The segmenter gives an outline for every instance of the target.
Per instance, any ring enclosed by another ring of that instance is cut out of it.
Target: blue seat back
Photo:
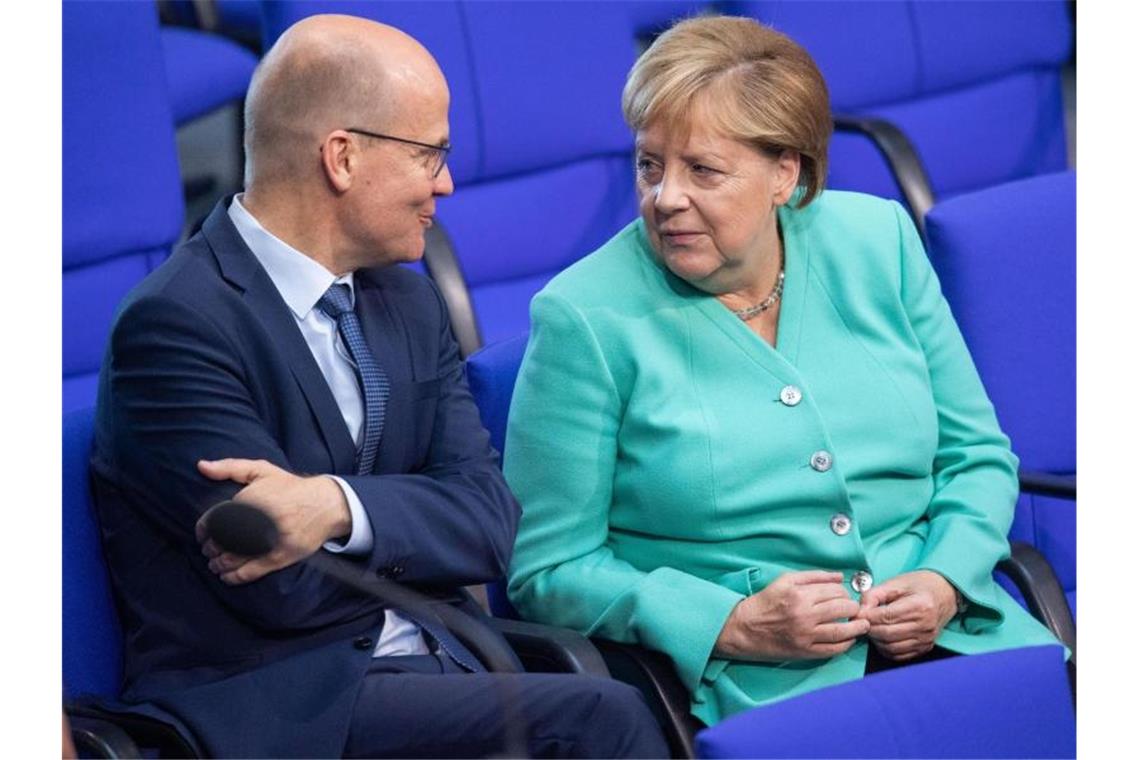
[[[92,695],[110,698],[117,697],[121,687],[123,648],[121,628],[116,613],[88,479],[88,462],[92,445],[94,414],[93,408],[81,408],[66,414],[63,419],[63,459],[62,463],[63,511],[62,657],[64,690],[69,696]]]
[[[703,6],[694,2],[617,2],[565,3],[455,2],[416,4],[393,2],[279,2],[266,7],[267,45],[294,21],[316,12],[339,12],[363,16],[397,26],[421,41],[436,56],[450,84],[453,157],[449,164],[457,186],[455,196],[439,203],[438,216],[452,237],[487,344],[527,331],[529,300],[555,273],[603,243],[636,215],[631,155],[632,137],[621,118],[620,97],[626,74],[636,59],[640,38]]]
[[[703,758],[1073,758],[1076,752],[1075,716],[1061,647],[1045,646],[950,658],[879,673],[738,714],[696,735],[698,755]]]
[[[228,37],[192,28],[178,27],[162,27],[161,34],[165,68],[175,123],[181,125],[232,102],[243,100],[258,59],[252,52]]]
[[[927,217],[930,256],[1001,423],[1021,461],[1022,469],[1068,475],[1076,472],[1076,235],[1076,178],[1070,171],[1014,182],[951,199],[934,207]],[[1075,504],[1057,498],[1022,495],[1010,536],[1035,545],[1050,560],[1075,609],[1076,567]]]
[[[114,309],[128,290],[167,256],[180,231],[184,213],[174,135],[156,9],[153,3],[100,3],[69,0],[62,7],[63,33],[63,402],[65,410],[93,404],[96,378]]]
[[[466,376],[472,395],[479,410],[481,421],[490,434],[491,443],[500,453],[505,452],[505,439],[508,416],[514,388],[527,344],[528,335],[523,334],[486,346],[466,359]],[[494,582],[486,586],[490,609],[495,616],[516,619],[520,617],[507,597],[504,582]]]
[[[762,1],[722,3],[726,11],[759,19],[790,35],[812,54],[827,79],[834,112],[877,116],[896,123],[917,147],[938,198],[1038,174],[1064,170],[1067,162],[1060,71],[1072,52],[1072,27],[1065,3],[1058,0],[1028,3],[1005,0],[975,3],[917,0],[883,3]],[[837,133],[831,147],[830,186],[897,198],[901,195],[882,158],[866,138]]]
[[[526,349],[528,336],[524,334],[485,347],[467,358],[466,363],[467,380],[472,394],[478,407],[483,425],[489,431],[492,445],[500,452],[504,451],[507,420],[515,383]]]

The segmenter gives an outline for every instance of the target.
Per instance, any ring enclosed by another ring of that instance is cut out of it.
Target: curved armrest
[[[1067,476],[1035,471],[1020,470],[1018,474],[1020,489],[1024,492],[1076,500],[1076,475]]]
[[[574,673],[610,678],[611,674],[598,650],[590,640],[576,631],[529,622],[499,618],[488,618],[487,623],[504,636],[523,662],[528,672]]]
[[[433,218],[433,224],[425,233],[424,264],[429,275],[439,288],[448,309],[451,325],[460,349],[461,358],[465,358],[483,345],[482,339],[466,281],[454,251],[454,245],[437,218]]]
[[[83,697],[64,705],[76,749],[82,754],[88,752],[100,757],[113,758],[137,758],[143,756],[143,749],[149,757],[156,753],[159,757],[180,758],[198,757],[195,750],[174,726],[155,718],[117,708],[107,700],[91,697]]]
[[[618,643],[604,639],[592,638],[614,678],[636,687],[645,695],[646,701],[662,729],[674,758],[696,758],[694,739],[697,730],[704,727],[690,713],[690,695],[678,676],[671,660],[663,654],[634,645]]]
[[[997,569],[1008,577],[1023,595],[1032,614],[1050,629],[1058,639],[1070,649],[1074,664],[1076,659],[1076,633],[1071,611],[1063,590],[1052,568],[1043,555],[1030,545],[1020,542],[1011,542],[1011,557],[999,563]]]
[[[404,610],[413,616],[424,616],[424,620],[431,620],[433,616],[490,671],[504,673],[523,672],[523,666],[511,648],[486,622],[486,618],[468,593],[462,589],[445,589],[438,592],[402,584],[374,574],[343,556],[318,552],[307,559],[311,566],[357,590],[378,600],[386,607]]]
[[[91,756],[103,758],[142,758],[139,748],[124,729],[109,720],[81,715],[69,714],[68,720],[73,741],[77,752],[81,756]]]
[[[893,123],[881,118],[843,114],[833,114],[834,131],[861,134],[870,138],[885,159],[902,193],[907,206],[920,233],[925,233],[924,216],[934,204],[934,195],[928,175],[914,146],[902,131]]]

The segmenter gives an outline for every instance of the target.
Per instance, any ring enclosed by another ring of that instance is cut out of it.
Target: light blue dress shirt
[[[336,322],[315,305],[333,283],[347,284],[354,304],[353,274],[349,273],[338,278],[313,259],[287,244],[268,231],[243,207],[239,194],[230,205],[228,213],[239,234],[267,273],[296,319],[301,332],[330,388],[350,433],[359,449],[364,433],[364,400],[352,359],[338,332]],[[417,624],[389,610],[373,656],[424,654],[429,652]],[[372,527],[360,499],[348,483],[335,475],[329,475],[343,491],[351,514],[352,530],[346,542],[327,541],[323,549],[333,553],[362,554],[369,552],[374,544]]]

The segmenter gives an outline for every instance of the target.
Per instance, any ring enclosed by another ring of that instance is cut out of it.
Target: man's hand
[[[246,486],[234,496],[234,500],[257,506],[275,521],[279,534],[278,544],[270,553],[257,558],[244,557],[224,552],[207,537],[202,520],[196,524],[196,535],[205,556],[210,560],[209,567],[224,582],[231,585],[249,583],[267,574],[291,565],[315,553],[328,540],[348,535],[351,529],[351,516],[342,491],[335,481],[327,477],[299,477],[263,460],[231,459],[211,461],[198,461],[199,472],[213,480],[232,480]]]
[[[953,586],[941,575],[933,571],[921,570],[900,575],[872,588],[864,593],[857,618],[870,623],[869,637],[880,653],[892,661],[910,660],[930,651],[942,629],[957,612],[957,595]]]
[[[848,650],[858,637],[866,634],[871,624],[865,620],[842,620],[855,617],[861,606],[848,596],[841,573],[814,570],[785,573],[763,590],[744,599],[734,608],[717,639],[715,650],[719,656],[742,660],[773,661],[828,658]]]

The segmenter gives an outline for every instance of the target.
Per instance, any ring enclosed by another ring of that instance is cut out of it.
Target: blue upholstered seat
[[[725,11],[755,17],[792,36],[814,56],[828,83],[834,112],[881,116],[901,128],[915,146],[927,170],[936,196],[942,198],[1028,176],[1064,170],[1067,162],[1060,72],[1072,51],[1072,23],[1065,3],[1057,0],[1030,3],[998,0],[981,3],[910,0],[903,2],[859,3],[825,0],[818,2],[760,1],[722,3]],[[830,186],[898,198],[900,193],[886,166],[869,141],[856,135],[837,134],[832,144]]]
[[[1076,255],[1076,177],[1071,171],[1020,180],[952,199],[936,206],[927,217],[931,259],[1001,422],[1025,471],[1076,477]],[[1050,560],[1074,610],[1076,598],[1076,512],[1073,500],[1022,492],[1010,537],[1034,545]]]
[[[127,291],[168,255],[183,223],[183,205],[174,137],[174,126],[165,76],[157,13],[153,3],[112,3],[64,2],[63,7],[63,410],[94,404],[96,377],[114,309]]]
[[[167,26],[162,28],[161,33],[165,68],[175,123],[181,125],[231,102],[243,100],[258,59],[252,52],[229,38],[197,29]]]
[[[696,735],[699,757],[709,758],[1073,758],[1076,752],[1075,716],[1061,648],[1045,646],[958,657],[896,669],[796,697],[736,715]]]
[[[115,699],[121,688],[123,648],[121,628],[116,614],[87,474],[92,443],[94,410],[88,406],[64,415],[62,476],[63,492],[63,573],[62,602],[63,686],[68,695],[93,695]]]

